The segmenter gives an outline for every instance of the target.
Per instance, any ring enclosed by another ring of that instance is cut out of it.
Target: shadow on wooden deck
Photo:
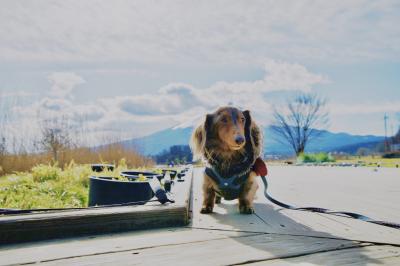
[[[270,222],[264,221],[268,227],[273,228],[279,226],[282,230],[268,230],[259,232],[254,231],[257,235],[249,237],[238,237],[232,238],[241,245],[245,245],[251,247],[251,249],[258,249],[262,251],[267,251],[271,254],[264,258],[261,257],[248,260],[240,263],[246,263],[265,262],[277,259],[289,259],[288,263],[297,258],[299,262],[317,265],[337,265],[346,261],[337,261],[337,253],[334,257],[328,255],[333,252],[338,251],[349,253],[350,259],[357,258],[358,265],[364,265],[379,264],[383,263],[378,259],[368,256],[368,254],[363,252],[363,247],[372,246],[372,243],[347,240],[339,238],[325,232],[315,231],[311,228],[297,222],[278,212],[269,206],[261,203],[256,203],[255,207],[258,213],[262,212],[264,216],[271,217]],[[237,227],[226,219],[226,214],[220,214],[216,213],[212,215],[219,224],[232,226],[233,230],[246,231],[245,228]],[[302,230],[297,234],[286,233],[284,228],[293,228]],[[222,204],[220,207],[230,212],[237,210],[229,205]],[[319,256],[314,255],[326,254],[323,259]],[[328,256],[331,257],[329,261],[325,261]],[[253,214],[259,218],[258,214]]]
[[[320,231],[297,221],[289,216],[287,211],[283,212],[273,207],[260,194],[254,206],[257,213],[250,215],[242,215],[238,213],[237,203],[233,201],[223,201],[215,207],[214,213],[207,215],[199,213],[202,197],[200,190],[201,177],[199,176],[195,179],[194,188],[194,209],[192,227],[202,230],[215,230],[243,232],[248,234],[238,237],[231,237],[238,244],[233,244],[230,240],[231,247],[224,246],[223,251],[210,254],[208,249],[208,256],[235,256],[232,254],[241,254],[241,259],[230,265],[237,265],[251,263],[258,263],[265,265],[278,262],[284,265],[298,262],[316,265],[334,265],[351,263],[355,262],[359,265],[384,264],[386,261],[379,259],[380,254],[383,258],[399,256],[399,248],[382,244],[376,245],[375,241],[359,240],[354,240],[349,233],[349,237],[343,236],[349,228],[340,233],[344,226],[335,221],[340,228],[334,230],[332,220],[327,225],[322,224],[330,219],[319,214],[301,212],[296,214],[308,219],[309,223],[318,224],[328,230]],[[371,228],[380,228],[373,224]],[[222,249],[217,245],[214,249]],[[262,184],[259,190],[263,189]],[[292,213],[297,211],[289,211]]]

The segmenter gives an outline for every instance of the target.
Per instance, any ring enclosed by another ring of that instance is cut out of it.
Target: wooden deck
[[[2,246],[0,250],[0,265],[23,265],[39,263],[45,265],[134,265],[139,264],[150,265],[240,265],[250,263],[254,265],[344,265],[352,263],[358,265],[400,265],[400,230],[393,229],[346,218],[299,211],[281,210],[264,199],[260,188],[255,207],[256,211],[254,215],[238,215],[236,202],[224,201],[215,208],[215,213],[211,215],[199,214],[201,199],[201,168],[196,168],[194,172],[192,201],[192,220],[190,225],[185,227],[138,231],[131,232]],[[302,167],[291,166],[283,167],[269,167],[270,192],[273,196],[282,201],[299,205],[313,205],[339,210],[353,211],[378,219],[400,222],[400,169],[381,169],[374,171],[370,168]]]

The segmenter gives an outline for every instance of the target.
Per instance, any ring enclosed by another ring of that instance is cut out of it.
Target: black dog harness
[[[238,198],[243,189],[245,181],[247,180],[250,171],[240,175],[235,175],[228,177],[224,177],[219,174],[214,168],[206,167],[205,169],[205,173],[217,184],[218,188],[215,192],[220,196],[227,200],[233,200]]]

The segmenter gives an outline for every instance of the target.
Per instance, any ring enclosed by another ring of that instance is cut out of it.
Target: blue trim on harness
[[[239,198],[240,193],[242,192],[244,183],[247,179],[250,172],[247,172],[241,175],[234,175],[230,177],[222,177],[214,168],[206,167],[205,169],[205,173],[217,184],[218,188],[219,189],[214,191],[220,196],[227,200],[233,200]]]

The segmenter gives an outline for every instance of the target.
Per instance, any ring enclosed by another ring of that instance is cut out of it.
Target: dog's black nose
[[[243,144],[243,143],[245,140],[243,136],[236,136],[235,141],[238,145]]]

